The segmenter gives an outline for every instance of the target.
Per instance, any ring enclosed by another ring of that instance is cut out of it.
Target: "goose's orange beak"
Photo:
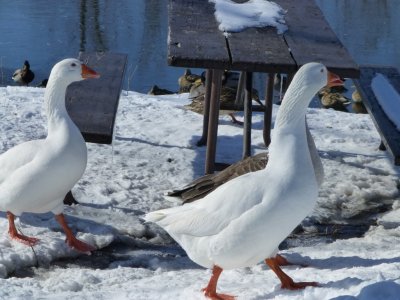
[[[100,74],[99,74],[84,64],[81,65],[82,69],[82,78],[86,79],[91,78],[99,78],[100,76]]]
[[[344,83],[339,76],[333,73],[328,71],[328,82],[327,86],[329,87],[338,86],[343,86],[344,84]]]

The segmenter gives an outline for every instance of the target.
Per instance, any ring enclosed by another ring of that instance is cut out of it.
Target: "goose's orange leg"
[[[93,246],[83,242],[77,239],[74,235],[66,222],[65,218],[63,214],[60,214],[55,216],[57,220],[62,227],[66,235],[66,243],[71,247],[78,251],[83,252],[90,254],[90,252],[95,250],[97,249]]]
[[[285,266],[292,265],[292,263],[291,263],[284,257],[278,254],[275,257],[275,259],[276,263],[280,266]]]
[[[18,233],[18,232],[15,225],[15,215],[8,211],[7,214],[7,218],[9,222],[9,231],[8,231],[11,238],[16,240],[20,242],[29,246],[34,246],[39,240],[39,239],[31,237],[26,236]]]
[[[278,277],[280,279],[281,283],[281,288],[286,289],[295,290],[302,289],[308,286],[314,286],[314,287],[318,286],[318,282],[294,282],[292,278],[291,278],[285,273],[284,273],[280,267],[280,263],[282,263],[283,262],[279,259],[284,257],[278,256],[281,258],[271,258],[265,259],[265,262]]]
[[[217,282],[221,273],[222,273],[223,269],[215,265],[212,271],[212,275],[208,284],[205,288],[202,289],[202,290],[207,298],[214,300],[233,300],[236,299],[232,296],[224,294],[218,294],[216,291],[217,286]]]
[[[275,259],[279,266],[286,266],[297,265],[301,267],[307,267],[307,265],[303,264],[295,264],[290,262],[284,257],[279,254],[278,253],[275,257]]]

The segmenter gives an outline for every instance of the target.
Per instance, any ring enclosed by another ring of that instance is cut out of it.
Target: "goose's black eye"
[[[73,67],[76,67],[76,63],[71,63],[72,68]]]
[[[323,73],[324,71],[324,69],[321,69],[320,72]]]

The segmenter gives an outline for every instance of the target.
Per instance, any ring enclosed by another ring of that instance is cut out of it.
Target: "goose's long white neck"
[[[312,98],[318,90],[315,90],[305,85],[301,85],[299,80],[295,80],[296,76],[288,88],[288,89],[283,100],[277,116],[274,128],[276,129],[280,129],[288,126],[293,127],[304,126],[306,110]]]
[[[46,112],[48,119],[48,135],[52,134],[60,122],[60,121],[64,120],[68,123],[72,122],[68,114],[66,109],[65,102],[66,90],[69,83],[64,81],[61,77],[56,74],[51,74],[46,88],[45,95],[45,100]]]
[[[306,110],[312,98],[318,90],[318,84],[308,84],[301,78],[302,74],[295,76],[285,95],[277,116],[270,148],[270,159],[268,165],[271,161],[271,168],[275,168],[282,171],[286,170],[287,174],[291,174],[294,169],[313,170],[318,185],[322,184],[323,174],[323,169],[312,137],[306,125]]]

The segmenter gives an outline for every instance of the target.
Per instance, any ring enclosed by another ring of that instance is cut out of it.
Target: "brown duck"
[[[13,75],[12,78],[17,84],[21,85],[28,86],[29,83],[33,81],[34,77],[34,74],[30,68],[30,65],[28,61],[26,59],[24,63],[24,64],[22,67],[22,68],[16,70]]]
[[[222,81],[222,85],[220,99],[220,115],[229,115],[233,123],[242,125],[244,123],[237,120],[234,114],[235,112],[235,105],[237,90],[237,86],[232,86],[231,82],[226,79]],[[192,98],[192,102],[185,107],[191,110],[200,114],[203,114],[204,110],[205,84],[204,76],[201,76],[201,78],[196,80],[192,85],[190,91],[189,97]],[[260,106],[264,107],[264,104],[260,101],[257,90],[253,88],[252,92],[252,96],[253,100],[257,102]],[[230,78],[228,71],[225,71],[223,78]]]
[[[193,181],[184,187],[168,193],[168,196],[176,197],[180,197],[184,203],[189,203],[196,200],[201,199],[221,185],[236,177],[240,176],[247,173],[264,169],[267,164],[268,158],[268,152],[264,152],[253,156],[248,157],[231,165],[218,173],[210,174],[201,177]]]

